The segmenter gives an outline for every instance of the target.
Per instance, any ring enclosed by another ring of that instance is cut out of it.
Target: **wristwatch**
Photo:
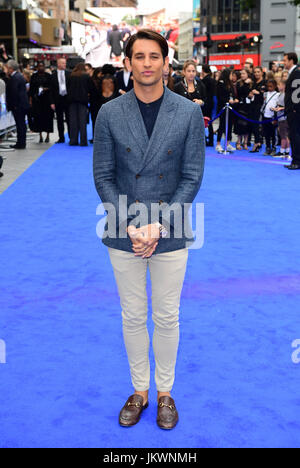
[[[160,232],[160,237],[162,238],[166,238],[168,236],[168,232],[166,228],[158,222],[156,222],[155,225],[159,230]]]

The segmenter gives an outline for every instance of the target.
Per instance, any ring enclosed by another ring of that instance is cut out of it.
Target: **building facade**
[[[238,69],[241,69],[247,59],[251,59],[254,65],[260,65],[261,61],[260,46],[254,39],[260,36],[261,10],[261,0],[255,0],[255,7],[251,9],[244,6],[243,2],[236,0],[228,0],[224,1],[216,0],[194,0],[194,56],[198,59],[200,63],[208,63],[219,68],[226,66],[233,66]],[[207,50],[204,46],[208,33],[211,34],[211,38],[213,42],[212,48],[209,49],[209,61],[207,55]],[[246,38],[241,42],[237,42],[237,40],[242,34]]]
[[[263,20],[261,23],[261,31],[264,37],[262,48],[263,66],[268,66],[271,61],[282,61],[285,52],[293,52],[300,49],[299,44],[299,26],[299,10],[288,1],[275,2],[274,0],[263,0],[261,7],[261,16]]]
[[[295,49],[298,56],[300,59],[300,7],[298,7],[297,17],[296,30],[296,45]]]
[[[62,1],[58,0],[41,0],[38,2],[39,6],[46,14],[52,18],[59,19],[64,22],[67,17],[68,17],[69,9],[69,2]]]
[[[300,26],[299,13],[300,9],[292,5],[289,0],[284,1],[264,0],[254,0],[252,8],[248,8],[241,0],[194,0],[194,54],[202,64],[206,62],[207,51],[203,44],[207,39],[207,33],[210,33],[213,41],[213,46],[209,51],[209,63],[218,67],[231,66],[240,69],[244,66],[246,60],[250,58],[254,65],[261,65],[268,68],[272,61],[282,61],[285,52],[300,51]],[[241,36],[245,36],[243,41],[238,40]],[[261,35],[264,40],[260,41]]]
[[[178,56],[180,63],[190,59],[193,55],[193,20],[192,16],[188,13],[181,13],[179,19],[179,52]]]

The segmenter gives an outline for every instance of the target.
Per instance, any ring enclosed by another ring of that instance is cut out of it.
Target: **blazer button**
[[[163,175],[161,175],[160,174],[159,179],[163,179]]]
[[[138,179],[142,176],[139,174],[138,174],[136,175],[136,179]]]
[[[172,154],[172,150],[169,149],[168,151],[168,155],[171,155]]]
[[[127,150],[127,152],[131,152],[131,148],[128,147]]]

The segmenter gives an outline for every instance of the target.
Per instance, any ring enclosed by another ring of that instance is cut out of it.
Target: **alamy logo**
[[[99,204],[96,211],[97,216],[103,216],[97,225],[96,231],[99,238],[122,239],[126,239],[128,235],[127,231],[128,225],[128,219],[132,220],[130,224],[136,226],[145,226],[149,224],[154,224],[160,217],[163,213],[163,219],[167,226],[172,226],[173,235],[175,239],[185,239],[186,247],[194,250],[203,248],[204,242],[204,203],[195,203],[194,210],[192,204],[186,204],[174,203],[170,205],[167,203],[151,203],[150,206],[138,201],[128,206],[127,195],[120,195],[117,206],[110,203]],[[170,238],[172,232],[168,231],[167,238]]]
[[[6,344],[4,340],[0,340],[0,364],[5,364],[6,362]]]
[[[296,349],[292,354],[292,362],[295,364],[300,364],[300,339],[296,339],[298,340],[294,340],[292,344],[292,348],[296,348]]]

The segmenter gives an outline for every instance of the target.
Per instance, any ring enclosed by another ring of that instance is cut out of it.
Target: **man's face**
[[[133,46],[131,63],[127,57],[126,59],[127,69],[133,73],[134,80],[140,85],[145,86],[154,86],[160,81],[162,81],[163,73],[164,68],[169,65],[169,60],[167,57],[164,62],[161,49],[159,45],[156,41],[145,39],[137,39]]]
[[[284,67],[286,70],[290,70],[294,65],[294,64],[293,60],[289,60],[288,57],[289,56],[284,56]]]
[[[41,73],[44,73],[45,69],[45,67],[43,63],[39,63],[37,67],[37,71]]]
[[[59,70],[66,70],[66,60],[64,59],[59,59],[57,63],[57,66]]]

